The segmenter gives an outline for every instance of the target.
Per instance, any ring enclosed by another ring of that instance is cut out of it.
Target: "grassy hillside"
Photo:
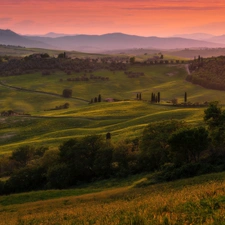
[[[136,176],[122,181],[118,180],[111,180],[95,183],[87,187],[81,187],[77,189],[58,191],[58,190],[34,192],[0,197],[0,220],[2,225],[22,224],[26,225],[31,224],[58,224],[62,225],[71,224],[96,224],[103,225],[108,224],[112,225],[127,224],[137,224],[141,225],[148,224],[169,224],[173,225],[194,224],[223,224],[225,213],[225,188],[224,173],[218,173],[201,176],[189,179],[162,184],[157,184],[149,186],[144,186],[149,176]]]
[[[92,134],[98,134],[105,135],[107,131],[112,133],[113,141],[121,139],[136,137],[140,135],[144,127],[149,123],[154,121],[170,119],[179,119],[186,120],[192,123],[201,123],[204,111],[204,108],[182,108],[171,106],[166,102],[173,98],[177,98],[179,102],[183,102],[185,90],[188,95],[188,101],[192,102],[219,101],[224,104],[225,102],[225,92],[209,90],[203,88],[185,81],[187,74],[184,65],[162,65],[146,66],[134,65],[129,68],[130,71],[137,72],[143,72],[146,74],[138,78],[129,78],[122,72],[112,72],[104,70],[94,72],[94,76],[102,76],[109,77],[108,81],[93,80],[74,82],[65,81],[68,77],[75,78],[82,75],[81,73],[67,75],[62,72],[57,72],[53,75],[43,76],[39,73],[29,74],[18,76],[3,77],[1,81],[8,85],[25,88],[30,90],[43,91],[54,93],[61,95],[64,88],[71,88],[73,91],[73,97],[77,97],[89,101],[101,93],[102,99],[109,98],[114,98],[122,101],[114,102],[105,102],[92,104],[82,101],[70,98],[65,98],[32,92],[28,92],[11,88],[0,85],[1,96],[0,101],[1,110],[12,110],[31,114],[31,116],[1,117],[0,143],[1,147],[0,154],[10,152],[19,145],[29,144],[42,145],[47,145],[51,147],[56,147],[68,138],[84,136]],[[148,102],[150,100],[152,91],[153,93],[161,92],[161,105],[153,105]],[[69,109],[53,110],[49,110],[66,103],[67,101],[70,105]],[[137,91],[142,93],[142,101],[135,100]],[[65,80],[62,82],[58,81],[61,79]]]

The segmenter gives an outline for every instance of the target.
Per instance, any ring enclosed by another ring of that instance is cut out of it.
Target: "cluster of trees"
[[[140,78],[138,77],[143,76],[146,75],[142,72],[139,72],[125,71],[124,74],[125,74],[129,77],[127,78]]]
[[[109,77],[98,76],[94,76],[92,73],[88,78],[86,74],[82,75],[84,76],[74,78],[70,77],[71,78],[67,78],[67,81],[84,81],[95,80],[108,81],[109,79]],[[59,81],[63,81],[62,79]]]
[[[216,57],[208,58],[203,59],[203,58],[199,56],[199,57],[191,62],[189,66],[189,70],[191,71],[191,75],[188,75],[186,79],[190,82],[200,85],[206,88],[214,89],[219,90],[225,90],[225,56]]]
[[[102,100],[101,94],[99,94],[98,97],[95,97],[91,99],[90,103],[95,103],[103,101]]]
[[[151,96],[151,103],[160,103],[160,92],[156,93],[158,94],[152,93]]]
[[[142,100],[142,93],[137,93],[136,98],[138,100]]]
[[[61,105],[54,107],[56,108],[50,109],[53,110],[57,110],[64,109],[68,109],[70,105],[69,103],[66,103]]]
[[[162,59],[159,57],[160,58],[155,58],[149,59],[143,62],[145,64],[153,65],[158,64],[182,64],[186,62],[183,60],[166,60]]]
[[[144,172],[155,172],[152,177],[157,181],[169,180],[201,174],[209,172],[215,172],[225,170],[224,159],[225,161],[225,111],[220,108],[217,102],[212,102],[205,111],[204,118],[206,126],[195,127],[191,127],[183,121],[171,120],[152,123],[145,128],[141,137],[130,140],[126,140],[115,143],[111,142],[111,134],[107,132],[106,137],[95,135],[71,139],[60,145],[58,149],[52,150],[43,147],[37,148],[30,146],[23,146],[13,151],[11,156],[4,156],[0,158],[1,167],[0,168],[0,176],[11,176],[8,180],[0,182],[0,193],[5,194],[27,191],[46,188],[65,188],[79,184],[112,177],[121,177]]]

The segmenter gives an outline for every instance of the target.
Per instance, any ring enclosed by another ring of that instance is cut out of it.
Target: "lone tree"
[[[109,140],[111,139],[111,133],[109,131],[106,135],[106,139]]]
[[[187,93],[185,91],[184,97],[184,101],[186,104],[187,100]]]
[[[70,89],[64,89],[63,92],[63,97],[68,98],[72,97],[72,90]]]
[[[158,98],[157,99],[159,104],[160,102],[160,92],[158,92]]]
[[[130,60],[130,64],[134,64],[135,62],[135,57],[131,57]]]
[[[101,94],[99,94],[98,98],[98,102],[101,102]]]

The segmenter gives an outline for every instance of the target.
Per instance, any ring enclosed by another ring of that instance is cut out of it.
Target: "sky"
[[[70,34],[101,34],[117,32],[145,36],[159,36],[163,37],[170,36],[177,34],[198,33],[209,33],[215,35],[220,35],[225,34],[225,0],[147,0],[0,0],[0,29],[10,29],[19,34],[44,34],[51,32]]]

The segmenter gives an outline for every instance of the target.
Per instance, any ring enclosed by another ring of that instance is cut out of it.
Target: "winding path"
[[[192,74],[191,73],[189,69],[189,65],[187,64],[185,64],[186,72],[187,70],[188,75]]]
[[[2,86],[14,89],[28,92],[37,93],[48,95],[54,96],[62,98],[65,98],[62,95],[48,92],[40,91],[32,90],[18,87],[9,85],[5,83],[2,81],[0,81],[0,85],[2,85]],[[69,98],[81,101],[89,103],[88,102],[90,101],[81,98],[71,97]]]

